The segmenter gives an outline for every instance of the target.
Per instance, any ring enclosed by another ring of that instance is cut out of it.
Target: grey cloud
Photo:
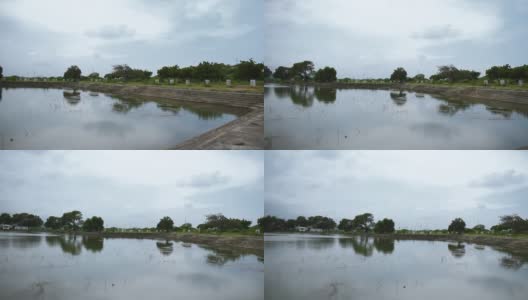
[[[90,30],[85,32],[85,35],[89,37],[100,38],[109,40],[118,39],[129,38],[133,37],[137,32],[133,29],[128,27],[127,25],[121,24],[122,25],[105,26],[96,30]]]
[[[218,171],[216,171],[216,172],[208,174],[203,174],[199,176],[194,176],[189,182],[184,184],[186,186],[190,186],[196,188],[210,187],[211,186],[221,185],[225,184],[229,182],[229,177],[223,175]]]
[[[421,32],[413,33],[412,37],[416,39],[436,40],[449,39],[456,38],[460,36],[461,32],[457,29],[453,28],[451,24],[444,25],[446,26],[435,27],[429,28]]]
[[[525,175],[514,170],[508,170],[501,173],[499,172],[487,175],[480,179],[474,181],[470,183],[470,186],[474,187],[497,188],[521,184],[526,182],[526,177]]]

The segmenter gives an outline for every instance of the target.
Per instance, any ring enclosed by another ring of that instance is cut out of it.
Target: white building
[[[12,226],[7,224],[1,224],[0,227],[1,230],[11,230],[12,228]]]
[[[296,231],[301,232],[307,232],[309,228],[307,227],[300,226],[296,226],[295,229]]]
[[[315,228],[311,227],[309,229],[310,232],[322,233],[323,231],[323,230],[319,228]]]

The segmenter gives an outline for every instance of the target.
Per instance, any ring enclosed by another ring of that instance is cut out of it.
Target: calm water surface
[[[406,92],[402,93],[383,90],[366,90],[317,88],[301,86],[290,87],[269,85],[265,89],[265,135],[271,149],[516,149],[528,146],[528,105],[493,104],[489,103],[485,104],[467,101],[448,101],[428,95]]]
[[[230,300],[263,299],[264,266],[262,257],[233,251],[209,249],[195,245],[184,247],[182,243],[151,240],[147,239],[107,239],[59,236],[31,235],[0,233],[0,299],[57,299],[208,299]]]
[[[360,237],[299,235],[265,235],[265,289],[266,299],[318,299],[426,299],[430,300],[463,299],[495,300],[500,299],[525,299],[528,294],[528,257],[520,257],[494,250],[489,247],[460,243],[417,241],[396,241],[389,239],[377,239]]]
[[[180,103],[173,101],[118,98],[100,93],[54,89],[9,89],[1,88],[0,93],[0,149],[166,149],[235,119],[240,112],[223,107],[198,104]]]

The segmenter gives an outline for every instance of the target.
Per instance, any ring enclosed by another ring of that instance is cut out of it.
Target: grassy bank
[[[198,90],[221,91],[251,92],[262,93],[263,91],[264,81],[256,81],[256,87],[251,87],[249,82],[232,81],[232,85],[228,86],[223,82],[212,82],[206,86],[205,83],[193,82],[187,86],[184,82],[180,82],[172,84],[166,81],[158,83],[154,80],[142,81],[123,81],[113,80],[103,81],[105,80],[97,81],[88,81],[84,80],[76,83],[87,84],[121,85],[132,86],[157,86],[170,87],[179,89]],[[0,82],[8,83],[47,84],[75,84],[76,82],[65,81],[37,80],[27,80],[21,81],[5,80]]]

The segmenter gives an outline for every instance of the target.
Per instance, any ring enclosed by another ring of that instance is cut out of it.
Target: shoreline
[[[90,91],[129,97],[159,98],[169,100],[224,106],[244,111],[238,118],[219,127],[213,129],[168,148],[175,149],[200,150],[204,149],[227,150],[257,150],[264,149],[264,106],[263,93],[259,92],[235,91],[223,91],[200,89],[184,89],[172,87],[149,85],[109,84],[78,82],[14,82],[0,81],[0,87],[11,88],[43,88],[66,89],[78,89],[84,91]]]
[[[489,235],[470,235],[464,234],[460,235],[456,234],[404,234],[364,234],[342,233],[332,233],[330,234],[320,233],[315,234],[320,235],[349,237],[364,236],[370,238],[375,238],[392,239],[397,241],[401,240],[418,241],[431,241],[454,242],[461,242],[486,246],[489,246],[497,250],[506,252],[517,255],[528,255],[528,238],[522,237],[499,236]],[[315,235],[312,233],[284,232],[271,232],[265,234],[298,234]]]
[[[524,105],[528,105],[528,90],[512,89],[502,88],[498,89],[482,86],[452,86],[428,84],[406,84],[382,83],[378,84],[370,83],[319,83],[313,82],[305,83],[298,82],[294,83],[281,83],[281,85],[291,86],[298,85],[303,85],[326,88],[347,89],[361,89],[384,90],[398,90],[436,95],[445,98],[455,100],[461,100],[459,99],[478,101],[485,101]]]

